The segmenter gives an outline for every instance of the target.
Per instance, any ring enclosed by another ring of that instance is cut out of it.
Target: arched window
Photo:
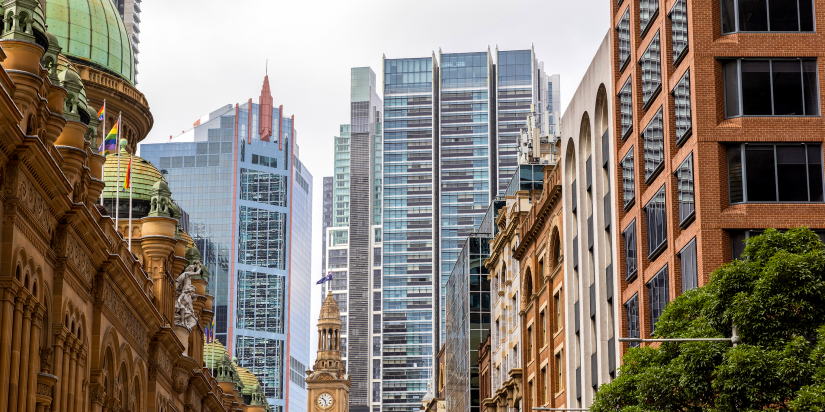
[[[531,269],[527,268],[525,275],[524,284],[524,289],[523,296],[525,301],[529,301],[532,297],[533,293],[533,283]]]

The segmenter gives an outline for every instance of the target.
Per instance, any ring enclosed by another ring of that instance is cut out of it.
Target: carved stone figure
[[[190,330],[197,324],[197,319],[194,312],[193,305],[196,290],[191,281],[192,276],[200,276],[202,270],[200,266],[190,265],[184,271],[176,280],[176,286],[177,298],[175,308],[175,324],[181,326],[185,327]]]

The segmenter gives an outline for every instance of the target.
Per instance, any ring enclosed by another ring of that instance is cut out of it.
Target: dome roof
[[[151,191],[155,183],[166,180],[161,173],[153,164],[138,156],[132,156],[132,192],[133,200],[144,200],[148,202],[151,200]],[[122,190],[124,181],[128,167],[130,155],[125,151],[126,139],[121,139],[120,150],[120,179],[118,184],[118,157],[116,153],[110,153],[106,155],[106,161],[104,165],[104,179],[106,184],[103,195],[106,199],[114,198],[116,188]],[[121,200],[124,200],[124,192],[121,190]],[[128,199],[128,191],[125,191],[125,199]]]
[[[223,358],[223,356],[228,356],[228,352],[226,348],[222,345],[220,341],[216,339],[213,339],[209,342],[204,344],[204,361],[208,369],[212,369],[216,368],[215,363]]]
[[[244,386],[242,393],[248,395],[252,393],[256,384],[260,388],[260,383],[253,373],[247,369],[236,364],[235,367],[237,371],[239,377]]]
[[[319,321],[320,320],[328,319],[340,321],[340,312],[339,307],[331,292],[329,292],[322,305]]]
[[[47,28],[59,41],[63,54],[94,67],[108,71],[134,84],[134,56],[131,42],[124,23],[111,0],[46,0],[46,20]]]

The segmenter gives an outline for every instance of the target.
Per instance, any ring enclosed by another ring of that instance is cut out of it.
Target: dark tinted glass
[[[771,102],[770,75],[770,63],[767,61],[741,61],[741,66],[742,78],[741,82],[742,88],[742,106],[744,115],[772,115]]]
[[[803,31],[813,31],[814,29],[813,4],[813,0],[799,0],[799,10],[801,29]]]
[[[775,175],[774,152],[772,146],[751,146],[745,148],[745,158],[748,201],[753,202],[771,202],[776,201],[776,186]]]
[[[806,164],[806,153],[805,146],[801,145],[788,145],[786,146],[777,146],[776,149],[777,176],[779,193],[779,201],[808,201],[808,188]]]
[[[803,115],[801,66],[799,61],[773,61],[772,64],[774,111],[774,115],[787,115],[798,116]]]
[[[799,31],[799,18],[797,6],[797,0],[770,0],[769,8],[770,10],[770,31]]]
[[[679,252],[679,257],[681,262],[682,280],[682,285],[683,293],[694,288],[698,287],[698,267],[696,246],[695,239],[694,239]]]
[[[819,115],[819,107],[817,73],[817,64],[816,60],[802,60],[803,84],[803,89],[805,109],[805,115]]]
[[[822,147],[819,145],[808,145],[807,148],[808,172],[810,196],[810,201],[817,202],[823,201],[823,179],[822,156]]]
[[[724,67],[725,85],[725,100],[726,116],[731,117],[740,116],[739,105],[739,82],[738,61],[734,61],[727,62]]]
[[[766,0],[739,0],[739,27],[740,31],[768,31],[767,4]]]
[[[736,31],[735,20],[735,0],[721,0],[721,13],[722,33],[725,34],[730,33]]]

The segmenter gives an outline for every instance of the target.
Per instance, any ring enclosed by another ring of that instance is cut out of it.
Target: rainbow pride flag
[[[126,172],[126,176],[124,182],[124,190],[130,190],[131,178],[132,157],[130,156],[128,167]]]
[[[104,104],[101,108],[97,115],[99,121],[103,121],[105,113],[105,101]]]
[[[118,133],[118,123],[116,122],[114,126],[105,139],[99,148],[99,153],[104,154],[110,152],[116,152],[118,149],[117,139]]]

